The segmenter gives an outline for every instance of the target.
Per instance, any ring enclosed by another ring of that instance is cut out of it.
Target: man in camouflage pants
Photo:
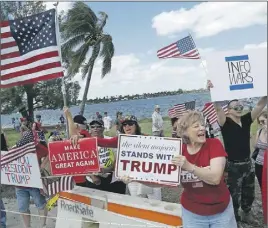
[[[255,196],[255,179],[254,166],[250,156],[251,153],[250,148],[250,131],[251,125],[264,108],[267,102],[267,96],[260,99],[255,108],[250,112],[243,115],[243,105],[237,100],[233,100],[228,103],[228,116],[226,116],[220,104],[216,102],[214,105],[216,110],[219,124],[221,128],[225,149],[228,155],[228,159],[226,167],[226,172],[228,173],[227,184],[233,200],[234,211],[237,222],[243,221],[248,223],[254,220],[250,212]],[[241,216],[239,213],[240,205],[242,210]]]

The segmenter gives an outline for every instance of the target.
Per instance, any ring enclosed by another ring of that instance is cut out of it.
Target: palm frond
[[[73,76],[79,72],[79,69],[84,62],[86,58],[86,57],[88,50],[89,52],[90,46],[85,43],[76,51],[75,51],[73,55],[72,54],[72,58],[70,66],[68,69],[68,75]]]
[[[80,34],[84,32],[94,32],[98,19],[94,12],[87,5],[82,2],[77,2],[73,5],[75,6],[67,12],[66,18],[62,24],[61,25],[61,30],[63,34],[62,36],[65,40],[66,39],[70,38],[73,34]]]
[[[102,73],[101,77],[104,78],[111,70],[112,59],[114,55],[114,46],[112,41],[112,37],[109,35],[104,35],[102,38],[101,43],[102,41],[102,49],[100,53],[100,55],[103,59],[102,69]]]
[[[100,31],[102,32],[104,27],[105,27],[108,17],[108,15],[104,12],[99,12],[100,17],[101,15],[99,26]]]
[[[91,56],[87,64],[83,66],[81,71],[82,73],[82,79],[84,79],[88,73],[88,72],[91,66],[92,68],[98,56],[100,51],[100,42],[97,43],[97,44],[93,46],[93,48]]]
[[[90,25],[87,21],[83,20],[78,20],[76,21],[67,21],[66,23],[62,23],[61,28],[61,36],[65,41],[71,38],[74,34],[77,35],[84,34],[95,33],[96,29],[95,26]]]
[[[85,38],[84,34],[80,34],[82,35],[77,35],[68,40],[64,43],[61,45],[62,55],[63,56],[68,56],[68,55],[76,46],[80,44],[84,41],[84,36]]]

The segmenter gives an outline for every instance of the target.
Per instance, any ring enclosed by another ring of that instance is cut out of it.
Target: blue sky
[[[88,98],[149,92],[181,89],[196,89],[204,87],[206,83],[207,77],[204,70],[201,65],[201,61],[197,60],[187,60],[177,59],[159,60],[156,56],[157,50],[182,38],[191,32],[199,50],[203,58],[203,63],[206,64],[205,59],[206,55],[216,51],[224,51],[234,49],[242,49],[267,47],[267,3],[255,2],[248,3],[223,2],[122,2],[88,2],[87,4],[96,12],[103,11],[107,13],[109,18],[104,31],[108,33],[113,37],[113,41],[115,46],[115,55],[112,64],[112,72],[102,80],[100,76],[101,68],[101,59],[97,61],[94,70]],[[71,3],[67,3],[60,2],[59,8],[65,10],[71,7]],[[74,78],[79,81],[83,92],[84,84],[79,74]]]

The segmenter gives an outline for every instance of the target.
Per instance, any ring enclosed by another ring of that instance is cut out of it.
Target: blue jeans
[[[1,224],[1,228],[6,228],[6,212],[1,210],[5,210],[4,204],[2,200],[0,200],[1,215],[1,219],[0,220]]]
[[[18,206],[19,212],[24,213],[28,213],[30,212],[29,208],[30,204],[30,198],[31,196],[36,206],[39,210],[43,210],[45,208],[46,204],[46,200],[44,196],[40,194],[40,189],[34,188],[21,188],[17,187],[16,189],[16,193]]]
[[[182,207],[182,216],[183,228],[237,228],[237,225],[234,213],[234,212],[232,200],[231,198],[230,201],[226,209],[221,213],[215,214],[216,215],[205,216],[199,215],[191,212]]]

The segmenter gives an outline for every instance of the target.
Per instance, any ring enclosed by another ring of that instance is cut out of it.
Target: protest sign
[[[167,185],[179,185],[180,179],[180,168],[172,164],[171,161],[174,155],[181,154],[181,150],[182,144],[181,139],[173,138],[167,138],[148,136],[119,135],[118,145],[117,160],[116,164],[115,175],[118,179],[118,177],[128,176],[136,180],[147,182],[152,182],[159,183]]]
[[[237,51],[219,52],[215,52],[207,55],[206,58],[208,72],[208,76],[214,86],[211,89],[211,101],[218,101],[256,97],[267,96],[267,48],[260,48],[258,49],[254,49]]]
[[[37,157],[35,153],[28,153],[28,154],[1,167],[1,184],[6,185],[18,186],[27,187],[38,188],[42,189],[43,188],[40,171]],[[5,151],[1,151],[1,157],[7,154],[9,152]]]
[[[51,166],[51,171],[53,175],[69,175],[82,174],[86,174],[94,172],[100,172],[99,157],[97,147],[97,143],[96,138],[86,138],[78,141],[78,144],[75,146],[71,144],[69,140],[63,141],[57,141],[48,143],[49,154],[49,158]]]

